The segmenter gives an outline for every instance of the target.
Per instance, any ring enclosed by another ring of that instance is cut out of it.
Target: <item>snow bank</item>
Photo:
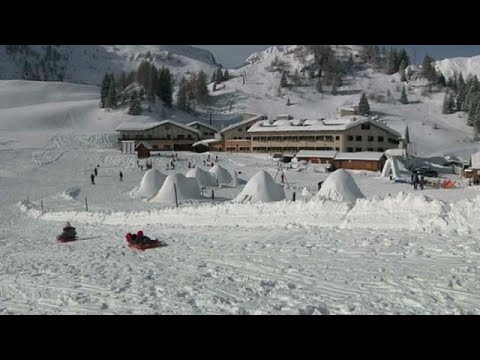
[[[195,169],[191,169],[191,170],[187,172],[186,177],[189,178],[195,178],[197,182],[200,187],[209,187],[216,186],[216,178],[214,174],[210,172],[204,170],[200,168],[196,167]]]
[[[81,191],[80,187],[73,187],[64,191],[61,195],[68,200],[75,200],[77,199],[79,194]]]
[[[144,175],[141,181],[139,186],[135,187],[131,192],[130,195],[135,198],[149,198],[158,192],[164,183],[167,176],[156,169],[149,169]]]
[[[335,201],[342,201],[351,203],[355,203],[359,199],[365,197],[358,187],[358,186],[353,178],[348,172],[343,169],[338,169],[327,177],[320,190],[316,196],[328,199]]]
[[[285,193],[283,188],[280,184],[276,184],[270,174],[263,170],[253,176],[248,182],[243,190],[233,201],[236,202],[269,202],[280,201],[285,199]]]
[[[389,230],[393,229],[402,230],[413,230],[425,232],[439,232],[447,230],[448,204],[438,200],[433,200],[425,196],[420,196],[413,194],[406,194],[401,192],[395,197],[388,196],[383,199],[359,199],[346,217],[346,221],[341,226],[347,228],[372,228],[384,230]]]
[[[201,192],[196,179],[192,178],[186,178],[183,174],[170,174],[165,180],[164,184],[158,192],[150,201],[155,202],[162,202],[175,203],[175,196],[174,183],[176,186],[177,197],[178,201],[196,200],[203,199]]]
[[[215,165],[212,169],[209,170],[210,173],[214,174],[215,178],[219,185],[223,184],[226,185],[232,184],[234,181],[230,173],[224,168],[219,165]]]

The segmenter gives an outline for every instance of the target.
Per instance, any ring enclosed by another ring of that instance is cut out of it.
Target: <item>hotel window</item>
[[[368,124],[362,124],[361,127],[362,130],[370,130],[370,124],[366,123]]]
[[[361,152],[362,150],[362,148],[356,148],[355,151],[357,152]]]
[[[340,140],[340,136],[335,136],[335,140],[338,140],[336,141]]]
[[[336,146],[335,151],[339,151],[339,148],[337,147]]]
[[[374,137],[372,136],[368,136],[368,140],[369,142],[373,142],[374,141]]]
[[[374,149],[372,148],[367,148],[367,151],[374,151]]]
[[[378,152],[384,152],[384,149],[382,148],[378,148]]]
[[[378,136],[378,142],[383,142],[384,141],[384,137],[380,136]]]
[[[356,136],[356,141],[362,141],[362,136]]]
[[[348,135],[348,141],[353,141],[354,137],[350,135],[349,137]]]
[[[352,147],[348,147],[347,150],[347,152],[353,152],[353,148]]]

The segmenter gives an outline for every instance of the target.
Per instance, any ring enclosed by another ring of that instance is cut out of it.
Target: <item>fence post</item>
[[[43,201],[44,200],[41,200],[41,204],[42,214],[44,212]]]
[[[212,190],[211,197],[213,201],[214,199],[214,191],[212,188]]]
[[[177,190],[175,182],[174,184],[174,189],[175,201],[176,207],[178,207],[178,203]]]
[[[292,199],[295,203],[296,196],[296,192],[294,191],[292,195]]]
[[[88,206],[87,197],[85,197],[85,202],[86,210],[88,213]]]

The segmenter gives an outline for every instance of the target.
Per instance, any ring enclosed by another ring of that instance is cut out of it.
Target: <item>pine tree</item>
[[[437,75],[435,69],[433,65],[434,60],[431,56],[427,54],[424,58],[423,62],[422,63],[422,76],[428,80],[433,82],[437,79]]]
[[[406,75],[405,70],[407,66],[405,60],[402,60],[402,61],[399,68],[400,78],[401,81],[404,82],[406,81]]]
[[[320,78],[318,78],[318,81],[316,83],[316,89],[319,93],[323,93],[323,86],[322,79]]]
[[[207,104],[208,100],[208,95],[209,95],[208,91],[206,74],[202,71],[201,70],[198,74],[194,88],[195,97],[198,102],[202,104]]]
[[[224,79],[223,77],[223,73],[221,69],[222,68],[218,68],[217,70],[216,77],[216,82],[217,84],[221,83]]]
[[[401,63],[404,62],[405,62],[405,68],[409,66],[410,64],[410,59],[407,52],[404,48],[401,48],[398,53],[397,55],[397,59],[398,67],[400,68]]]
[[[393,74],[397,72],[396,64],[397,60],[396,53],[395,49],[391,48],[389,52],[387,57],[386,68],[386,73],[389,74]]]
[[[230,75],[229,74],[228,69],[226,69],[223,76],[223,80],[226,81],[230,79]]]
[[[101,88],[101,96],[100,107],[103,108],[107,107],[107,98],[109,90],[110,84],[110,75],[107,73],[106,72],[102,81]]]
[[[351,71],[352,70],[354,66],[354,62],[352,53],[350,53],[347,61],[347,67],[348,71]]]
[[[179,89],[177,93],[177,107],[185,111],[186,111],[187,105],[187,98],[188,84],[187,80],[183,77],[182,78],[179,85]]]
[[[300,76],[298,70],[299,69],[296,69],[292,78],[294,83],[297,85],[300,83]]]
[[[288,86],[287,77],[285,72],[283,72],[281,77],[280,84],[280,85],[283,89],[283,87],[287,87]]]
[[[106,107],[109,108],[115,108],[117,104],[117,96],[115,80],[113,74],[112,75],[111,73],[109,86],[106,101]]]
[[[442,114],[450,114],[449,99],[449,95],[446,94],[443,100],[442,107]]]
[[[408,100],[405,87],[404,85],[402,88],[402,91],[400,101],[403,104],[407,104],[409,103]]]
[[[216,83],[217,81],[217,71],[214,71],[212,76],[211,81],[212,83]]]
[[[446,85],[446,80],[444,76],[441,72],[438,72],[437,75],[437,83],[441,86],[445,87]]]
[[[128,114],[133,115],[141,115],[142,111],[141,104],[140,100],[135,90],[132,94],[131,99],[131,103],[130,107],[128,111]]]
[[[363,93],[359,102],[358,109],[360,115],[362,115],[366,116],[370,115],[370,106],[367,97],[365,93]]]
[[[158,72],[158,76],[156,89],[156,93],[164,104],[168,107],[172,107],[173,95],[173,77],[168,68],[162,66],[162,69]]]
[[[337,84],[338,80],[337,82],[337,77],[334,77],[334,79],[332,85],[331,94],[333,95],[337,95],[338,93]]]

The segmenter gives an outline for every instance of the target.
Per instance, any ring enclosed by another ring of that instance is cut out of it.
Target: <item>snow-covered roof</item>
[[[331,151],[311,150],[301,150],[297,153],[296,157],[299,158],[311,158],[309,157],[316,158],[334,158],[337,153],[336,151]]]
[[[143,141],[140,142],[135,145],[135,149],[137,149],[140,145],[144,145],[147,149],[151,150],[153,149],[152,145],[147,142]]]
[[[378,161],[384,156],[384,152],[352,152],[354,153],[346,152],[338,152],[336,156],[335,155],[335,160],[361,160],[374,161]]]
[[[290,120],[277,120],[273,122],[269,122],[268,120],[263,121],[259,121],[250,128],[247,132],[267,132],[302,131],[343,131],[361,124],[369,122],[398,137],[401,137],[400,133],[389,127],[384,123],[362,116],[352,116],[354,115],[336,119],[300,120],[296,119]]]
[[[210,129],[216,132],[218,132],[218,129],[217,129],[211,125],[205,123],[200,121],[194,121],[187,124],[186,125],[186,126],[191,127],[193,127],[193,125],[197,124]]]
[[[387,157],[402,157],[406,156],[406,149],[388,149],[385,151],[385,155],[387,155]]]
[[[201,134],[198,130],[177,122],[170,120],[166,120],[158,122],[139,122],[127,121],[119,125],[115,130],[118,131],[144,131],[152,129],[165,124],[170,124],[198,134],[199,135]]]
[[[192,146],[193,147],[199,146],[200,145],[209,146],[210,143],[215,143],[221,141],[220,139],[205,139],[207,140],[202,140],[194,143]]]
[[[480,152],[476,152],[471,155],[471,169],[480,169]]]
[[[400,134],[402,139],[407,139],[408,129],[407,123],[403,120],[399,121],[397,120],[393,120],[388,119],[384,120],[381,120],[380,123],[384,123],[387,126]]]
[[[249,123],[255,121],[257,121],[262,118],[263,115],[257,115],[252,117],[236,123],[230,125],[221,130],[220,134],[221,133],[225,133],[227,131],[231,130]],[[257,124],[253,125],[254,126]]]

